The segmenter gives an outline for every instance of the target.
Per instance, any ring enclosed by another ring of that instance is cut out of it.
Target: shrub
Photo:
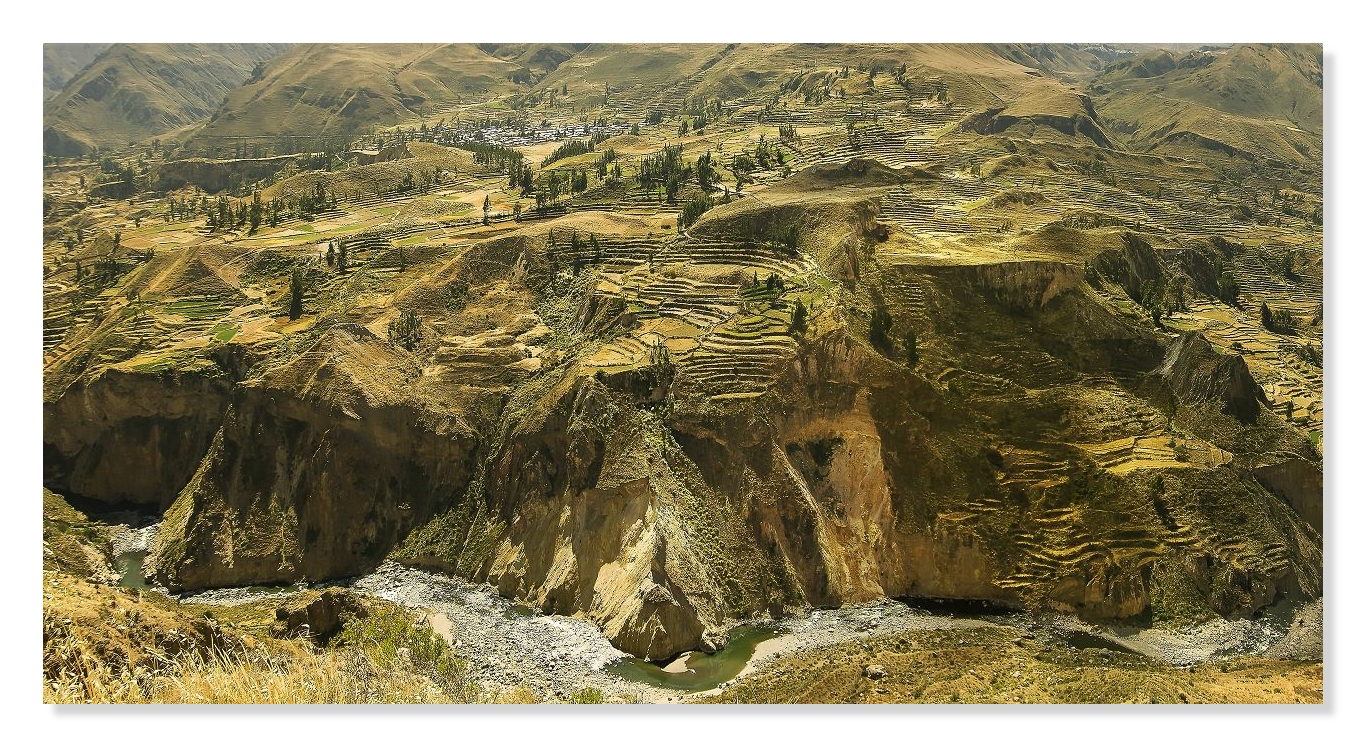
[[[568,702],[575,704],[602,704],[604,701],[602,692],[598,688],[589,687],[576,691],[571,694]]]

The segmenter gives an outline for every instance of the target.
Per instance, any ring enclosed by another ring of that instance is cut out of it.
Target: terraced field
[[[263,158],[190,158],[252,115],[282,126],[276,68],[226,102],[237,110],[165,144],[139,143],[101,158],[51,159],[45,167],[43,326],[46,487],[95,501],[144,503],[164,520],[145,570],[167,588],[192,589],[353,577],[389,560],[467,577],[537,610],[590,620],[620,649],[652,662],[723,645],[734,621],[888,597],[953,599],[1144,626],[1252,616],[1281,600],[1322,595],[1323,282],[1322,165],[1308,129],[1252,149],[1245,141],[1280,126],[1283,107],[1254,118],[1186,76],[1198,69],[1235,88],[1262,77],[1220,70],[1253,52],[1191,50],[1188,63],[1150,62],[1171,93],[1148,119],[1131,98],[1149,82],[1129,64],[1150,53],[1104,46],[701,45],[517,47],[433,48],[406,67],[384,68],[404,50],[376,50],[371,63],[394,83],[371,94],[391,112],[330,112],[326,132],[250,138]],[[489,67],[448,89],[404,93],[410,74],[436,84],[443,55]],[[1293,55],[1294,91],[1315,57],[1307,50],[1254,47],[1257,55]],[[308,123],[327,97],[290,113]]]

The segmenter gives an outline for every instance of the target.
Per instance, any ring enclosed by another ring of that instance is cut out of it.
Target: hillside
[[[64,85],[109,47],[107,43],[46,43],[44,47],[43,58],[44,100],[60,92]]]
[[[215,112],[206,126],[192,137],[186,147],[189,152],[211,154],[239,140],[277,144],[290,137],[313,143],[323,138],[344,138],[419,116],[443,117],[461,102],[479,101],[515,88],[509,76],[523,65],[499,58],[472,44],[444,44],[342,45],[310,44],[298,46],[267,64],[261,76],[233,91]]]
[[[1183,156],[1199,150],[1219,152],[1242,160],[1267,159],[1286,164],[1309,165],[1322,161],[1323,95],[1322,51],[1318,45],[1239,45],[1230,49],[1176,53],[1160,49],[1113,64],[1091,82],[1090,88],[1102,117],[1112,123],[1112,128],[1125,133],[1131,146],[1149,152]]]
[[[336,582],[426,611],[488,682],[559,698],[589,684],[615,697],[672,697],[638,683],[707,688],[740,676],[742,699],[944,700],[968,698],[976,673],[945,689],[919,675],[927,656],[971,640],[984,676],[1024,669],[973,698],[992,700],[1321,700],[1321,669],[1262,658],[1316,655],[1310,629],[1276,650],[1296,616],[1323,597],[1323,211],[1321,135],[1307,128],[1274,141],[1288,96],[1265,71],[1313,59],[1312,50],[1253,47],[1207,52],[1091,44],[300,45],[261,66],[179,153],[116,151],[106,163],[48,163],[44,173],[44,487],[85,507],[133,510],[144,524],[132,575],[174,597],[245,599],[268,587]],[[739,674],[764,635],[807,636],[765,670]],[[876,646],[881,675],[847,663],[859,641]],[[1248,92],[1235,106],[1200,92],[1237,84]],[[834,690],[815,687],[806,671],[829,671]],[[1307,87],[1294,110],[1322,109]]]
[[[50,155],[71,156],[84,154],[95,148],[118,148],[206,120],[228,92],[234,90],[249,77],[255,65],[277,54],[284,45],[260,44],[116,44],[107,48],[44,105],[44,152]]]

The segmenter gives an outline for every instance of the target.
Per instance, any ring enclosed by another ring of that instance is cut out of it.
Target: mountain
[[[116,176],[91,162],[44,165],[44,488],[83,503],[139,506],[149,521],[140,570],[169,591],[330,581],[383,592],[424,582],[394,564],[459,577],[539,612],[571,616],[619,650],[655,662],[745,643],[736,623],[834,609],[880,616],[894,598],[964,610],[1016,610],[1029,627],[1056,619],[1135,629],[1140,653],[1184,640],[1181,665],[1209,660],[1206,632],[1219,632],[1220,651],[1263,651],[1285,610],[1323,595],[1323,212],[1318,48],[1257,45],[1165,49],[1091,44],[718,44],[300,45],[264,63],[222,99],[211,120],[180,129],[185,159],[156,152]],[[1035,643],[1002,640],[1006,650],[1071,662],[1100,655],[1092,637],[1073,642],[1039,631]],[[449,617],[452,641],[477,654],[493,639]]]
[[[256,65],[278,54],[286,46],[278,44],[115,44],[102,52],[44,104],[44,152],[49,154],[67,156],[84,154],[97,147],[117,147],[161,135],[206,120],[218,106],[226,94],[246,81]]]
[[[1190,51],[1182,54],[1160,49],[1111,64],[1088,87],[1101,115],[1116,130],[1127,133],[1129,144],[1136,149],[1169,155],[1189,155],[1194,151],[1214,151],[1245,159],[1258,158],[1298,165],[1322,163],[1323,79],[1321,45],[1254,45],[1239,45],[1227,50]]]
[[[500,58],[474,44],[386,44],[346,45],[314,44],[299,46],[267,64],[262,73],[231,93],[206,126],[188,143],[190,151],[210,153],[239,137],[272,140],[289,137],[311,138],[352,135],[377,126],[386,126],[462,102],[516,89],[510,75],[526,66],[520,62]],[[505,48],[504,53],[514,55],[527,50]],[[549,60],[562,55],[549,50]]]
[[[105,43],[44,43],[43,65],[44,85],[44,98],[46,99],[59,92],[65,84],[111,45]]]

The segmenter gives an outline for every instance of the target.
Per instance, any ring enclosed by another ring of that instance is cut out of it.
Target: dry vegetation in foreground
[[[109,565],[109,527],[84,515],[60,496],[44,490],[43,701],[56,704],[125,703],[237,703],[241,704],[420,703],[494,704],[543,702],[538,694],[525,687],[494,690],[477,685],[470,676],[469,666],[418,612],[380,599],[338,591],[341,628],[322,645],[307,637],[290,637],[288,612],[312,620],[307,608],[325,594],[314,591],[228,606],[182,603],[158,593],[135,591],[113,585],[118,576]],[[566,697],[569,703],[602,703],[602,692],[586,687]]]
[[[703,702],[716,703],[1322,703],[1323,664],[1243,657],[1186,668],[1174,667],[1139,656],[1094,649],[1076,650],[1018,636],[1018,631],[983,628],[976,630],[916,631],[788,655]]]
[[[221,608],[222,622],[206,613],[197,618],[171,600],[156,594],[137,594],[49,571],[44,581],[44,703],[287,703],[291,704],[358,703],[534,703],[540,700],[527,688],[492,693],[470,683],[465,662],[415,614],[383,601],[367,600],[368,616],[351,619],[327,647],[318,647],[304,639],[258,639],[242,630],[255,626],[274,605],[248,605],[241,608]],[[585,691],[574,694],[573,702],[601,702],[600,693]]]

